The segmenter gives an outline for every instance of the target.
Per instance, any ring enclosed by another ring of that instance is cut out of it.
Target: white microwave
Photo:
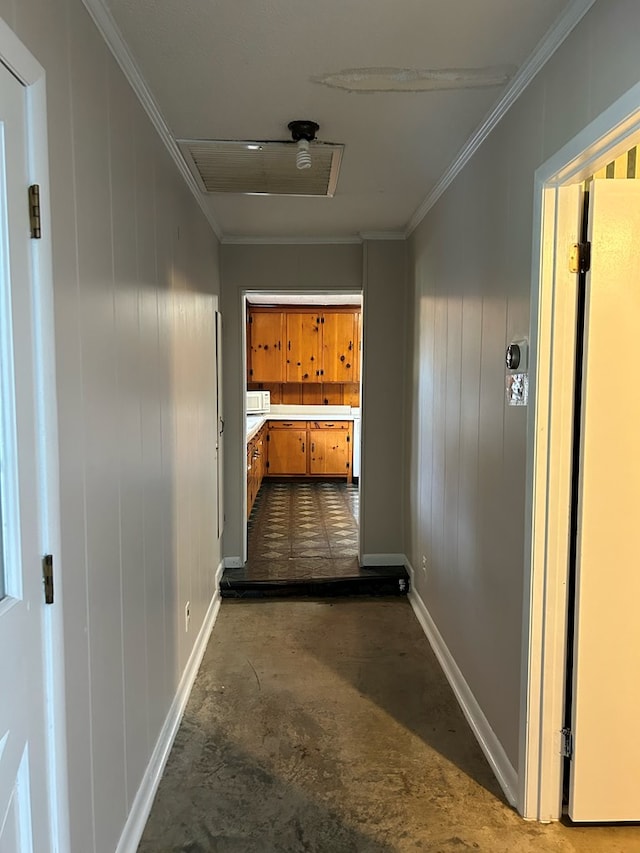
[[[246,410],[247,414],[266,413],[270,411],[270,391],[246,391]]]

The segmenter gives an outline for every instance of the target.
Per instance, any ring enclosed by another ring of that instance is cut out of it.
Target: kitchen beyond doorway
[[[359,493],[357,485],[337,480],[270,480],[263,483],[257,496],[248,523],[248,560],[243,568],[226,570],[221,583],[222,597],[273,597],[306,595],[405,594],[408,590],[408,576],[404,567],[360,568],[358,556]]]

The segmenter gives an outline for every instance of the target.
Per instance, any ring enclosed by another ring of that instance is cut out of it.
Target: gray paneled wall
[[[113,853],[210,601],[220,550],[215,531],[215,362],[214,307],[218,285],[217,240],[79,0],[0,0],[0,13],[46,70],[50,145],[56,351],[59,412],[62,551],[60,559],[65,627],[66,700],[72,853]],[[184,601],[191,601],[190,631],[184,629]]]
[[[640,18],[635,0],[609,0],[597,3],[516,102],[410,238],[413,321],[411,370],[407,417],[407,490],[406,540],[418,590],[456,662],[513,765],[518,768],[523,589],[526,583],[524,498],[527,439],[525,410],[505,406],[504,350],[509,339],[528,335],[531,288],[534,171],[640,78]]]

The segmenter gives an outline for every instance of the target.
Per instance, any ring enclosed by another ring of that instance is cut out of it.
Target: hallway
[[[577,828],[524,822],[507,804],[405,598],[352,600],[225,602],[222,606],[139,848],[140,853],[402,853],[406,851],[514,853],[639,853],[640,828],[623,826]]]

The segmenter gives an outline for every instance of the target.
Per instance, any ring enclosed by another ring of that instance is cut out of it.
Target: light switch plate
[[[514,373],[506,375],[506,393],[507,401],[509,406],[526,406],[528,402],[528,373]]]

